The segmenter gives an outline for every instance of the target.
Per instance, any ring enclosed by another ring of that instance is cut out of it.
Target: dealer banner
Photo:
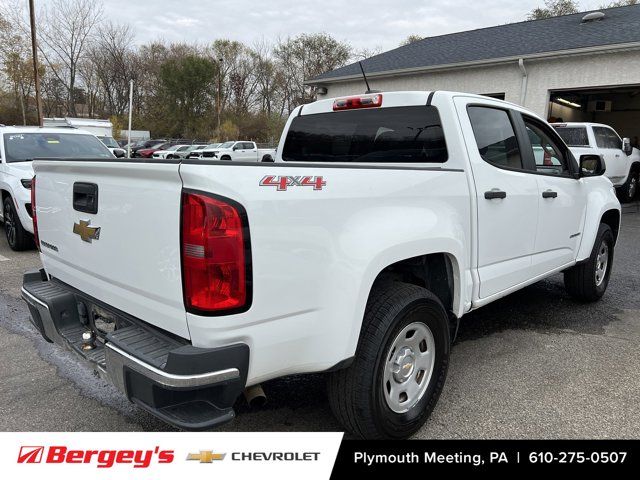
[[[302,478],[306,480],[329,478],[342,437],[342,433],[288,433],[150,432],[30,432],[17,433],[1,432],[0,437],[0,468],[2,478],[9,479],[31,478],[64,479],[74,478],[107,479],[142,479],[171,480],[208,478]]]

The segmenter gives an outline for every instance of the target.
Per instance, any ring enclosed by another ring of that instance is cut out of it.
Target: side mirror
[[[580,176],[583,177],[599,176],[604,174],[606,169],[603,159],[600,155],[590,154],[580,155]]]
[[[123,149],[118,148],[114,148],[113,152],[116,157],[119,158],[124,158],[126,155],[126,151]]]
[[[633,150],[633,147],[632,147],[630,138],[624,138],[622,143],[623,147],[622,149],[626,155],[631,155]]]
[[[233,151],[236,151],[240,149],[240,147],[236,145],[236,146],[233,147]]]

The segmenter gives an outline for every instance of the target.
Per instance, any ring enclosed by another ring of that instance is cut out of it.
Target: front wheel
[[[627,203],[631,202],[635,199],[638,189],[638,185],[639,177],[637,171],[632,171],[629,175],[626,182],[621,186],[617,189],[618,197],[622,203]]]
[[[605,224],[600,224],[599,228],[590,257],[584,262],[571,268],[564,273],[564,278],[565,288],[571,296],[578,300],[586,302],[593,302],[599,300],[604,294],[607,288],[613,264],[614,252],[614,237],[611,228]]]
[[[445,381],[449,362],[450,340],[447,314],[440,300],[426,289],[413,285],[397,282],[390,282],[375,288],[372,292],[366,309],[359,341],[353,363],[348,368],[330,374],[328,385],[329,401],[334,414],[346,429],[358,437],[368,439],[399,439],[409,437],[421,428],[436,404]]]
[[[5,235],[10,248],[15,251],[22,251],[31,247],[33,243],[31,235],[23,227],[16,211],[11,197],[6,197],[3,204],[4,225]]]

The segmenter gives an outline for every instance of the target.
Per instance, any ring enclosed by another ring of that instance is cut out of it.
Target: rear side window
[[[555,127],[556,131],[568,146],[572,147],[576,147],[589,146],[588,136],[586,127]]]
[[[293,119],[285,140],[282,156],[284,161],[314,162],[414,163],[444,163],[447,159],[447,152],[443,129],[437,109],[432,106],[409,106],[355,110],[298,116]]]
[[[480,156],[487,162],[500,167],[523,169],[522,159],[516,135],[507,111],[491,107],[469,106],[468,112]]]

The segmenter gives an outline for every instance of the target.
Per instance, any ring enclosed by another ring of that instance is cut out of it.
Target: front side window
[[[609,128],[605,127],[593,127],[594,135],[596,139],[597,147],[605,149],[622,149],[622,141],[614,131]]]
[[[288,130],[283,149],[282,157],[284,161],[315,162],[408,163],[442,163],[447,161],[447,151],[444,133],[437,108],[431,106],[407,106],[399,107],[360,109],[297,116],[293,120]]]
[[[469,106],[468,112],[479,153],[483,160],[498,167],[518,169],[523,169],[522,157],[515,132],[507,111],[491,107]]]
[[[569,173],[567,163],[560,147],[542,127],[534,122],[525,119],[525,126],[532,147],[536,170],[539,173],[543,173],[559,175]]]
[[[78,134],[18,133],[4,133],[4,139],[6,159],[8,163],[30,161],[36,158],[113,158],[112,154],[100,140],[93,135]]]

